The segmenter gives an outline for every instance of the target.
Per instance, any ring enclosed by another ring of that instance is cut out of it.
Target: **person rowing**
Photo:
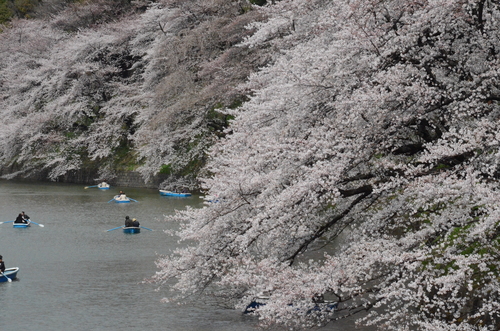
[[[14,223],[24,223],[24,224],[28,223],[28,222],[30,218],[28,215],[27,216],[23,210],[17,217]]]
[[[102,182],[98,184],[97,187],[100,188],[109,188],[110,186],[109,184],[105,182]]]
[[[121,192],[113,198],[117,201],[121,201],[128,200],[128,199],[126,195],[123,191],[119,191]]]
[[[3,259],[3,258],[0,254],[0,271],[1,273],[5,272],[5,265]]]
[[[125,227],[139,227],[140,225],[136,218],[130,219],[129,216],[126,216],[125,221]]]

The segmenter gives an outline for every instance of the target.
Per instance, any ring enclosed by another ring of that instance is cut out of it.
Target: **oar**
[[[134,201],[134,202],[138,202],[138,201],[129,197],[128,199]]]
[[[8,221],[0,222],[0,224],[7,223],[14,222],[14,220],[10,221]]]
[[[110,203],[110,202],[115,200],[115,198],[112,199],[106,203]]]
[[[140,226],[140,228],[143,228],[147,230],[153,231],[153,230],[143,226]]]
[[[9,283],[13,281],[2,272],[0,272],[2,275],[3,277],[4,275],[5,279],[6,277]]]
[[[28,220],[28,222],[38,225],[41,227],[45,227],[44,226],[43,224],[40,224],[30,220]]]
[[[122,226],[114,228],[107,230],[106,231],[106,232],[118,229],[125,227],[126,226]]]
[[[98,185],[93,185],[95,186],[88,186],[84,187],[84,189],[93,188],[94,187],[98,187]]]

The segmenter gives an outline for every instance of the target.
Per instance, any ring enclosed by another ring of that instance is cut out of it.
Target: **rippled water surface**
[[[82,185],[51,183],[35,183],[0,181],[0,199],[1,221],[13,220],[22,209],[36,222],[45,226],[34,225],[26,229],[13,228],[12,223],[0,224],[0,253],[4,258],[7,267],[20,267],[17,281],[0,283],[0,330],[171,330],[175,331],[190,330],[257,330],[257,320],[233,310],[201,300],[181,306],[170,303],[160,303],[161,299],[169,294],[166,289],[157,290],[157,286],[140,282],[156,273],[155,261],[157,254],[167,254],[176,247],[176,238],[167,235],[162,231],[172,226],[162,221],[164,215],[173,213],[177,209],[183,209],[188,205],[195,207],[201,206],[201,199],[197,196],[186,198],[172,198],[160,196],[157,190],[127,188],[124,192],[139,203],[121,204],[108,202],[121,188],[112,187],[109,191],[102,191],[95,188],[84,189]],[[139,234],[124,234],[121,230],[105,231],[122,225],[126,215],[139,220],[142,225],[155,231],[144,230]],[[354,330],[352,322],[341,322],[321,330]]]

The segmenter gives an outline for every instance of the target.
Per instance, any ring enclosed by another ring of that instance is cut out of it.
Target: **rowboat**
[[[130,203],[130,199],[124,195],[117,195],[114,197],[114,201],[117,203]]]
[[[159,190],[160,194],[160,195],[164,196],[181,197],[187,197],[191,196],[191,193],[178,193],[170,191],[164,190]]]
[[[142,228],[138,227],[124,227],[123,230],[124,233],[131,234],[140,233],[140,229]]]
[[[252,313],[258,308],[265,305],[269,300],[270,297],[266,294],[263,293],[265,292],[262,292],[258,294],[257,295],[250,304],[247,305],[247,306],[243,312],[245,314]]]
[[[13,268],[6,268],[4,272],[2,273],[6,276],[4,276],[0,274],[0,282],[6,282],[8,281],[6,277],[10,278],[11,280],[17,278],[17,274],[19,270],[18,266]]]
[[[313,302],[311,307],[307,311],[307,315],[315,311],[320,311],[333,313],[338,307],[338,302],[333,301],[321,300],[321,302]],[[249,304],[248,304],[243,313],[246,314],[252,313],[256,310],[262,306],[265,306],[269,300],[269,296],[259,295]],[[291,304],[288,306],[292,306]]]
[[[110,189],[110,185],[104,182],[99,184],[98,183],[97,187],[102,190],[108,190]]]
[[[205,203],[218,203],[222,201],[222,199],[220,199],[216,196],[208,195],[199,197],[203,199]]]
[[[15,228],[25,228],[30,227],[31,223],[31,222],[29,219],[27,223],[15,223],[14,221],[13,226]]]

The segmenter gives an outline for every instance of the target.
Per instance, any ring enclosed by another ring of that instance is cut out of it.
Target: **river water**
[[[13,228],[12,223],[0,224],[0,253],[3,257],[7,267],[20,267],[17,281],[0,283],[0,330],[87,330],[136,330],[209,331],[258,330],[258,318],[243,315],[239,312],[208,301],[202,298],[184,305],[159,302],[170,293],[166,289],[158,289],[156,284],[141,283],[158,271],[154,263],[158,254],[168,254],[177,246],[176,239],[162,232],[172,225],[163,222],[163,216],[188,206],[201,207],[201,199],[197,196],[186,198],[173,198],[160,196],[157,190],[126,188],[125,193],[139,203],[119,204],[110,201],[120,188],[113,187],[105,191],[73,184],[0,181],[0,221],[14,220],[18,213],[23,211],[44,228],[34,224],[28,229]],[[141,225],[154,230],[150,231],[143,229],[140,234],[124,234],[121,230],[105,231],[123,225],[126,215],[138,219]],[[329,325],[321,330],[346,331],[355,329],[352,321],[341,321]]]

